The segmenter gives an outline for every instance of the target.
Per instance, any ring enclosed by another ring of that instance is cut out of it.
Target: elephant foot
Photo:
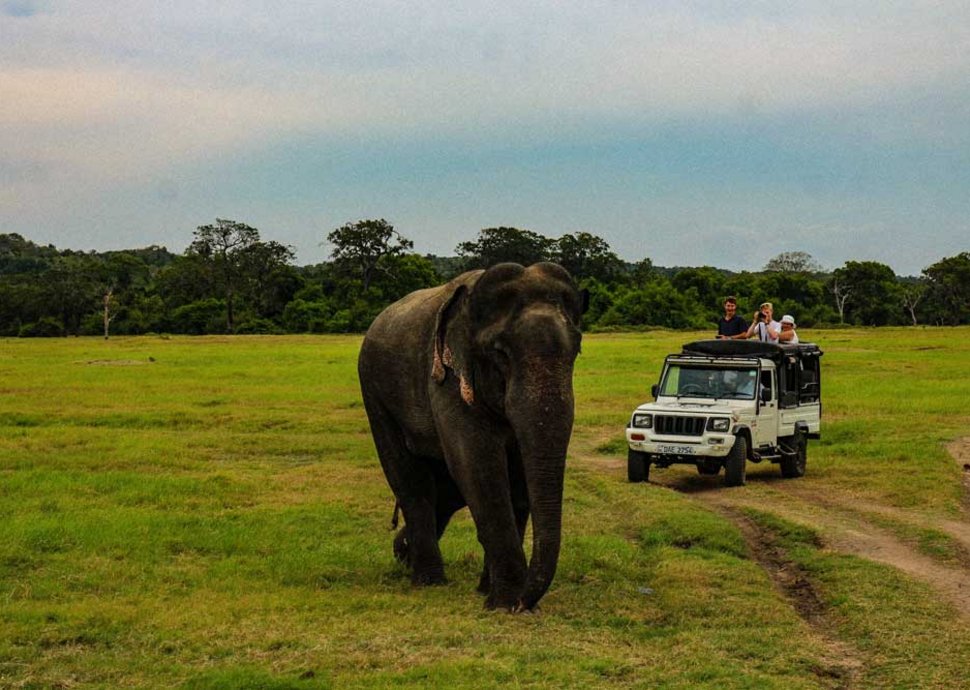
[[[521,601],[518,594],[513,594],[506,592],[500,593],[493,590],[487,595],[484,606],[487,610],[504,610],[510,612],[518,612],[521,608]]]
[[[406,564],[408,561],[409,545],[406,535],[406,531],[403,527],[395,537],[393,543],[393,552],[396,559],[401,562]]]
[[[413,586],[428,586],[443,585],[447,583],[444,573],[443,567],[438,567],[419,571],[416,569],[412,575],[411,581]]]

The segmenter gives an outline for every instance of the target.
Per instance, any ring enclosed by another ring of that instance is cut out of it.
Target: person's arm
[[[778,337],[779,342],[787,342],[792,340],[795,336],[795,330],[793,329],[789,331],[781,331]]]
[[[766,330],[770,339],[778,340],[781,332],[780,323],[777,329],[772,328],[772,323],[766,323]]]
[[[741,318],[741,325],[740,332],[730,337],[730,339],[746,339],[749,337],[748,330],[748,324]]]
[[[753,337],[758,324],[757,315],[758,317],[759,312],[755,312],[753,317],[753,321],[747,330],[745,334],[745,339]]]

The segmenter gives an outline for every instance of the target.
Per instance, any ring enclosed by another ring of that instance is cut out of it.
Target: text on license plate
[[[657,452],[661,454],[684,455],[690,455],[694,453],[694,447],[687,445],[671,445],[661,444],[657,446]]]

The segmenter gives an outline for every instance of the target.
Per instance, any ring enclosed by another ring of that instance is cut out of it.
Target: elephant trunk
[[[549,587],[556,572],[561,542],[562,507],[565,459],[573,423],[572,365],[570,361],[560,376],[549,376],[547,370],[543,385],[526,385],[520,390],[516,387],[509,390],[508,405],[512,406],[513,427],[520,447],[532,518],[533,546],[526,582],[519,605],[521,609],[533,609]]]

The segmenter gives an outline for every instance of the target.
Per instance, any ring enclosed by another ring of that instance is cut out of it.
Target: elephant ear
[[[453,343],[449,344],[449,340],[453,341],[464,338],[448,338],[449,327],[464,305],[468,290],[465,285],[460,285],[442,305],[439,309],[435,320],[433,354],[432,378],[439,384],[443,383],[446,377],[446,367],[454,370],[456,366],[454,352],[452,348]]]

